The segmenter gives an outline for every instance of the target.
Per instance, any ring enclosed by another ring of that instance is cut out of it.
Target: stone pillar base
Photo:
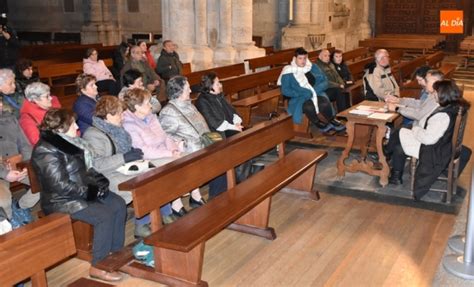
[[[218,46],[214,51],[214,56],[213,60],[216,67],[230,65],[235,63],[235,59],[237,54],[236,50],[233,47],[229,46],[224,46],[220,47]]]
[[[90,25],[86,25],[82,26],[81,31],[81,44],[85,44],[102,43],[106,42],[105,35],[104,26],[101,24],[88,24]]]
[[[116,45],[120,44],[121,40],[121,32],[115,25],[111,23],[108,23],[104,25],[104,28],[107,42],[102,44],[109,46],[112,45]]]
[[[194,54],[192,62],[192,72],[196,71],[208,69],[213,68],[213,54],[214,54],[213,50],[206,46],[195,46],[194,49]]]
[[[178,50],[176,52],[179,54],[180,60],[183,63],[192,63],[194,56],[194,50],[192,46],[179,46]]]
[[[236,62],[243,62],[244,60],[265,56],[265,49],[259,48],[255,46],[252,44],[245,44],[243,45],[236,45],[234,46],[237,51],[236,60]]]

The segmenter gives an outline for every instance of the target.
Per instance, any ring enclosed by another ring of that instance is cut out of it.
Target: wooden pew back
[[[355,81],[356,81],[363,78],[364,73],[364,69],[366,65],[375,61],[374,57],[367,57],[369,58],[362,59],[358,61],[348,64],[348,67],[352,74]]]
[[[420,49],[424,52],[429,49],[433,49],[438,43],[438,41],[434,39],[404,39],[402,40],[398,38],[373,38],[359,41],[359,46],[364,47],[375,49],[379,48],[392,49]]]
[[[443,60],[445,55],[443,51],[438,51],[438,52],[431,54],[426,57],[426,64],[431,67],[434,68],[440,67],[441,65],[442,60]]]
[[[424,56],[420,56],[422,57],[418,57],[411,61],[402,63],[399,66],[398,72],[400,77],[399,80],[401,84],[403,81],[411,79],[412,75],[417,68],[426,64],[426,57]]]
[[[270,55],[246,60],[247,61],[249,65],[249,69],[254,72],[255,72],[257,68],[270,67],[274,67],[280,65],[285,65],[290,63],[291,62],[294,55],[294,49],[289,50],[276,53]]]
[[[183,63],[182,68],[182,74],[185,76],[191,73],[191,63]]]
[[[360,47],[353,50],[344,52],[342,56],[343,56],[343,60],[347,62],[350,61],[354,61],[358,58],[362,58],[360,59],[366,58],[369,53],[369,48],[365,47]]]
[[[230,65],[203,70],[194,72],[191,73],[186,75],[187,78],[190,85],[191,86],[199,84],[201,81],[202,76],[203,76],[210,72],[215,72],[219,78],[220,80],[231,77],[238,76],[245,74],[245,67],[244,63],[240,63],[238,64]]]
[[[10,286],[31,277],[33,286],[47,286],[45,273],[45,269],[52,266],[75,253],[76,251],[71,222],[69,215],[63,214],[52,214],[20,228],[0,236],[0,286]]]
[[[281,72],[283,67],[281,66],[272,69],[256,73],[243,75],[238,77],[230,78],[221,81],[223,88],[224,93],[228,96],[250,89],[257,88],[258,92],[264,90],[272,83],[276,82]]]
[[[147,172],[119,185],[119,189],[132,191],[136,216],[141,217],[151,212],[152,221],[157,221],[159,217],[159,207],[204,184],[226,171],[233,173],[234,167],[294,137],[292,118],[286,114],[276,119],[259,124],[248,130],[203,149]],[[175,178],[180,178],[179,182]]]

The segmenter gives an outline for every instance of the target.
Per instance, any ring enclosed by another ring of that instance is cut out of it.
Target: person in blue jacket
[[[98,92],[96,84],[96,80],[95,76],[88,74],[80,74],[76,80],[77,91],[79,96],[76,100],[73,106],[73,110],[77,116],[77,124],[79,128],[81,136],[83,135],[88,127],[92,126],[92,119],[96,107],[97,101]]]
[[[345,129],[344,125],[335,119],[335,114],[331,104],[324,92],[328,84],[327,80],[318,66],[310,62],[308,58],[308,53],[305,49],[300,47],[295,50],[295,55],[290,65],[284,67],[278,79],[278,83],[281,87],[282,94],[289,99],[287,112],[292,115],[293,123],[300,124],[304,113],[312,123],[323,132],[328,132],[332,130],[341,131]]]

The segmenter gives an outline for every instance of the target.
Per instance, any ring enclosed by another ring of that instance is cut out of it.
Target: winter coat
[[[35,145],[39,139],[39,131],[38,126],[42,121],[47,111],[43,109],[33,102],[27,100],[24,103],[20,111],[19,123],[28,140],[31,145]],[[52,108],[60,108],[61,104],[56,96],[52,96]]]
[[[114,79],[114,78],[110,70],[108,69],[103,60],[94,61],[88,58],[84,58],[86,59],[83,59],[83,71],[84,73],[94,75],[98,81]]]
[[[156,68],[157,73],[166,81],[167,81],[172,77],[177,75],[181,75],[182,71],[182,64],[179,58],[179,56],[176,52],[170,53],[168,53],[164,50],[162,50],[159,58],[158,61]]]
[[[142,73],[143,83],[145,87],[150,84],[153,84],[153,82],[160,79],[153,69],[151,69],[147,62],[143,61],[135,61],[131,59],[131,60],[127,61],[123,67],[121,71],[121,78],[122,78],[125,72],[132,69],[136,69]]]
[[[23,155],[22,156],[23,160],[29,160],[31,156],[32,149],[20,127],[16,118],[10,114],[0,113],[0,154],[1,158],[8,157],[19,154]],[[4,179],[10,170],[5,166],[3,161],[0,161],[0,178]]]
[[[368,84],[372,90],[379,100],[384,101],[387,94],[390,94],[395,96],[399,96],[400,92],[399,87],[393,75],[392,75],[390,67],[383,68],[378,65],[373,66],[375,67],[370,67],[365,73],[364,77],[367,81],[367,83],[364,82],[364,85]],[[364,89],[367,90],[367,87]]]
[[[24,94],[20,92],[15,91],[14,93],[7,95],[4,94],[0,92],[0,98],[2,99],[3,105],[3,113],[7,113],[12,114],[16,118],[18,119],[20,114],[20,110],[25,100]]]
[[[331,62],[330,63],[326,63],[318,59],[316,62],[316,64],[322,71],[326,76],[328,81],[328,88],[340,88],[340,86],[345,84],[344,80],[342,79]]]
[[[13,68],[18,58],[20,46],[20,43],[15,31],[11,28],[7,26],[7,30],[11,37],[7,40],[1,33],[0,36],[0,68]]]
[[[86,168],[83,157],[84,151],[64,139],[60,136],[50,131],[41,132],[40,139],[33,150],[31,161],[32,166],[39,181],[41,192],[41,206],[46,215],[55,212],[60,212],[72,214],[85,208],[88,206],[86,201],[88,191],[98,187],[88,183],[86,175]]]
[[[344,81],[345,82],[353,81],[353,77],[350,70],[344,61],[339,64],[337,64],[333,62],[332,64],[339,75]]]
[[[150,159],[150,160],[159,158],[172,157],[174,151],[179,151],[178,143],[166,133],[161,126],[155,114],[150,114],[144,119],[139,118],[129,110],[126,110],[123,114],[123,126],[127,132],[131,135],[133,147],[142,149],[144,155],[144,159]]]
[[[81,135],[85,133],[86,129],[92,125],[92,118],[94,114],[97,102],[92,98],[83,94],[81,94],[76,100],[73,106],[73,110],[77,116],[77,123],[81,133]]]

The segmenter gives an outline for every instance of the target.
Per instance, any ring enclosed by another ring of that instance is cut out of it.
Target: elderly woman
[[[81,134],[85,133],[86,129],[92,125],[92,117],[94,113],[96,105],[98,90],[96,84],[96,80],[95,76],[88,74],[81,74],[77,77],[76,82],[77,92],[79,96],[75,102],[73,106],[73,110],[77,115],[77,123],[79,127]]]
[[[409,156],[419,159],[419,163],[415,176],[414,199],[418,200],[428,192],[431,186],[444,169],[448,166],[452,152],[452,139],[456,117],[460,108],[463,108],[464,112],[469,108],[469,103],[462,98],[462,93],[456,85],[454,81],[446,80],[434,82],[433,87],[436,93],[438,102],[440,106],[432,113],[427,115],[422,119],[414,123],[412,129],[402,128],[393,133],[384,151],[391,159],[391,174],[389,182],[393,184],[401,184],[406,158]]]
[[[144,89],[143,79],[142,74],[141,72],[135,69],[132,69],[125,72],[122,78],[123,87],[119,94],[118,95],[119,99],[123,100],[124,96],[129,89],[137,88],[140,89]],[[161,105],[159,101],[154,94],[150,100],[150,101],[152,105],[153,113],[158,113],[161,109]]]
[[[156,161],[156,159],[160,159],[164,163],[171,161],[181,156],[184,142],[179,140],[175,140],[166,133],[162,128],[156,116],[152,112],[150,101],[151,95],[147,90],[133,89],[128,91],[125,96],[125,100],[128,110],[124,112],[124,120],[123,124],[125,129],[129,132],[132,138],[133,146],[142,149],[144,153],[144,158]],[[198,189],[191,192],[190,203],[193,207],[204,204],[204,202]],[[180,199],[178,199],[172,202],[173,213],[177,216],[183,216],[186,212]]]
[[[40,82],[34,82],[26,87],[25,92],[25,96],[26,100],[20,110],[20,114],[19,123],[22,129],[31,145],[35,145],[39,139],[39,135],[40,133],[38,127],[47,111],[51,108],[60,108],[61,105],[57,97],[51,95],[49,86]]]
[[[21,59],[17,61],[16,66],[16,90],[19,92],[23,93],[26,88],[26,86],[32,83],[40,81],[39,80],[39,78],[33,74],[33,70],[32,61],[28,59]]]
[[[23,94],[16,92],[15,75],[12,70],[8,69],[0,69],[0,97],[3,103],[3,113],[9,113],[13,115],[17,118],[19,117],[19,112],[24,100]]]
[[[31,163],[37,176],[40,180],[42,210],[47,214],[58,212],[71,214],[71,218],[89,223],[94,226],[94,234],[92,251],[93,255],[90,270],[90,276],[109,281],[118,281],[123,277],[117,272],[106,272],[95,267],[97,263],[110,253],[120,250],[124,245],[126,210],[125,202],[120,196],[108,191],[108,181],[103,175],[90,169],[93,159],[93,151],[87,143],[77,136],[77,127],[73,114],[65,109],[51,109],[46,114],[40,126],[41,134],[40,139],[32,153]]]
[[[201,86],[201,92],[196,103],[196,107],[205,119],[210,129],[214,132],[220,132],[223,137],[228,137],[242,131],[242,120],[234,109],[226,100],[222,92],[222,86],[216,73],[212,72],[202,77]]]
[[[108,69],[103,60],[98,60],[98,51],[94,48],[89,48],[86,52],[86,56],[83,60],[83,71],[84,73],[92,75],[96,77],[96,84],[98,88],[98,92],[108,92],[112,95],[116,95],[118,90],[117,86],[118,86],[110,70]]]

